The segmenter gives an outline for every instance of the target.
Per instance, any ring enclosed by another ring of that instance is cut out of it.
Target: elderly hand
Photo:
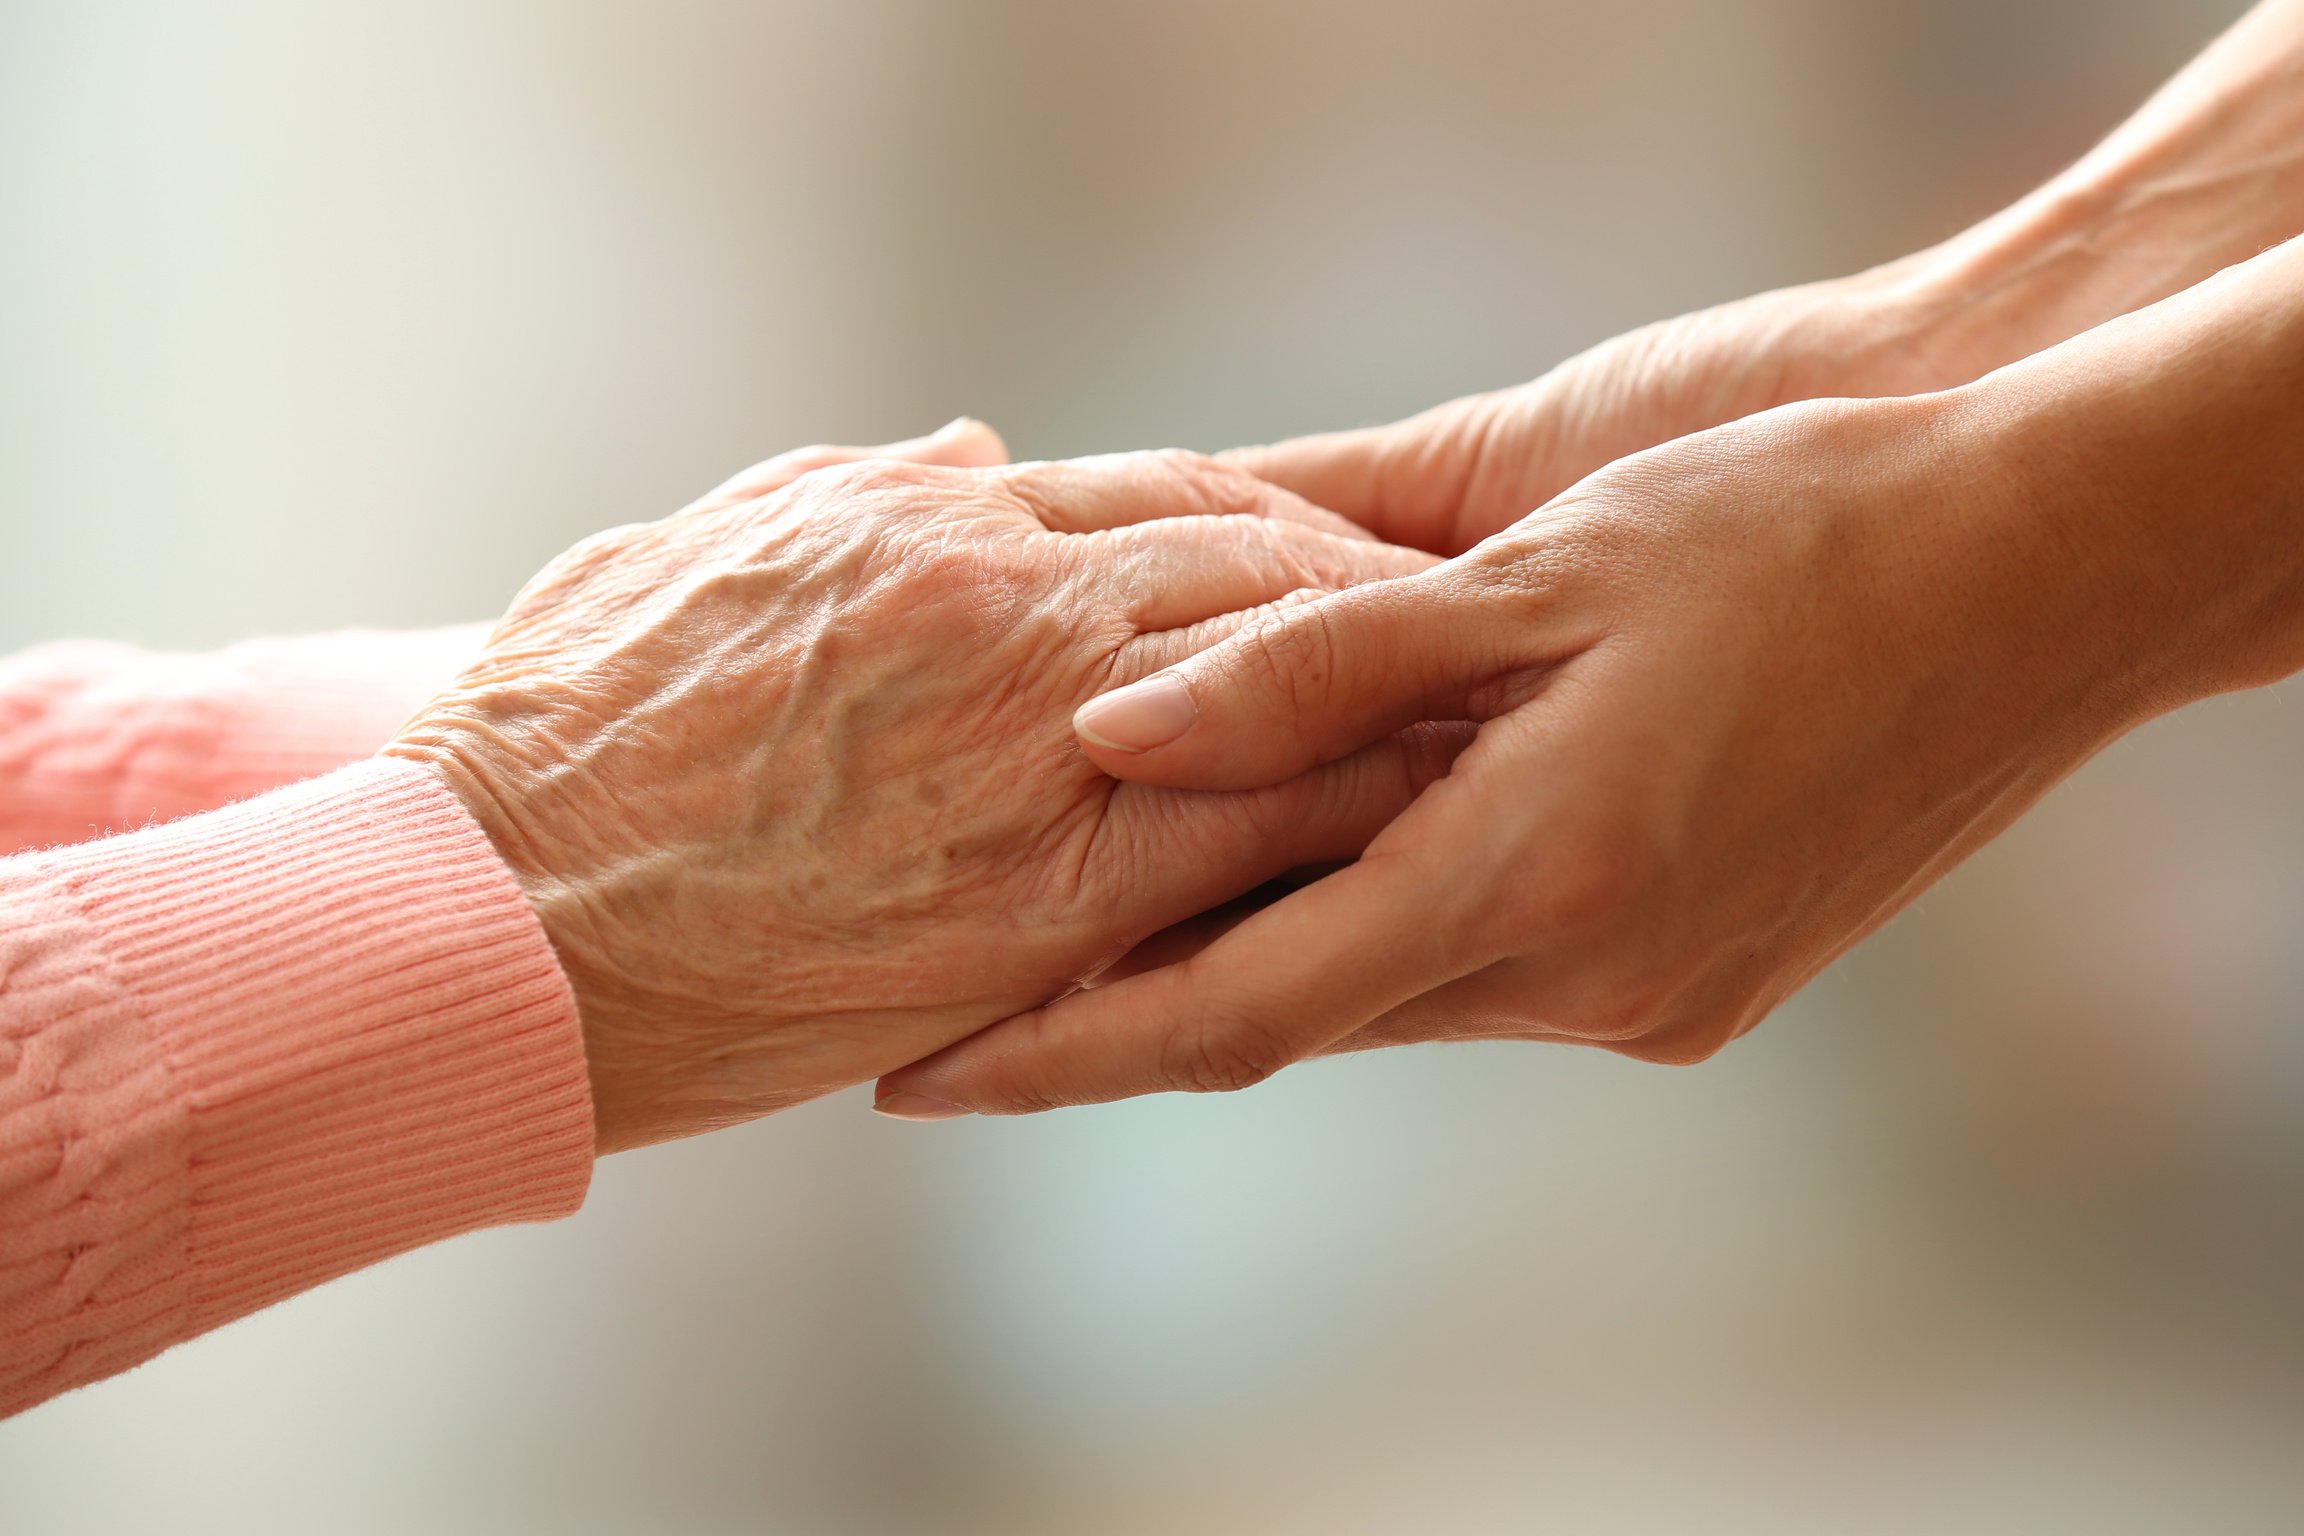
[[[431,765],[466,802],[533,899],[578,999],[604,1152],[736,1122],[878,1074],[1080,982],[1151,932],[1303,863],[1350,856],[1447,765],[1447,732],[1411,732],[1280,787],[1189,798],[1114,783],[1081,756],[1066,722],[1075,705],[1220,640],[1257,612],[1433,562],[1378,542],[1260,482],[1187,455],[1161,454],[972,471],[881,461],[821,469],[764,496],[755,493],[839,449],[766,465],[680,515],[602,534],[570,550],[529,585],[457,686],[422,710],[387,751]],[[961,431],[975,446],[932,449],[965,462],[998,459],[998,442]]]
[[[1592,1043],[1651,1061],[1696,1061],[1721,1047],[1986,840],[2106,741],[2149,716],[2212,691],[2269,682],[2304,663],[2304,240],[1962,391],[1913,399],[1790,406],[1617,463],[1458,560],[1276,614],[1190,660],[1083,708],[1076,723],[1094,761],[1131,782],[1242,792],[1335,760],[1414,720],[1477,720],[1476,741],[1357,863],[1255,913],[1195,954],[1026,1014],[885,1080],[883,1088],[985,1112],[1016,1112],[1166,1089],[1235,1089],[1307,1054],[1422,1039],[1492,1036]]]

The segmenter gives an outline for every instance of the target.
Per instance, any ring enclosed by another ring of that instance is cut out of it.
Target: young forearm
[[[2005,501],[2052,553],[2044,562],[2060,573],[2034,590],[2040,603],[2067,602],[2121,726],[2210,694],[2269,683],[2304,668],[2304,238],[2298,238],[1959,392],[1958,420],[1983,424],[2005,476]]]

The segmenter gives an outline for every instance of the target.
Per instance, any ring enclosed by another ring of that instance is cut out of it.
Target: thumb
[[[1486,960],[1473,910],[1484,889],[1435,848],[1366,858],[1251,916],[1193,956],[1013,1017],[881,1079],[874,1107],[899,1119],[942,1119],[963,1113],[1016,1114],[1164,1091],[1223,1091],[1249,1086],[1293,1061],[1317,1053],[1400,1003],[1476,969]]]
[[[1247,789],[1278,783],[1420,721],[1476,719],[1467,702],[1510,644],[1494,618],[1461,598],[1462,582],[1443,567],[1425,573],[1377,582],[1279,611],[1184,662],[1087,702],[1074,713],[1074,729],[1089,758],[1113,777],[1149,784],[1206,789]]]

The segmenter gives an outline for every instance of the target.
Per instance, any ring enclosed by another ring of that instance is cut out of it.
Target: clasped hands
[[[904,1118],[1020,1112],[1170,1089],[1233,1090],[1311,1054],[1477,1036],[1589,1043],[1653,1061],[1698,1061],[1734,1038],[2123,730],[2191,698],[2280,678],[2304,662],[2294,515],[2304,451],[2292,399],[2304,352],[2304,251],[2281,247],[2177,293],[2000,368],[2021,326],[1981,324],[1967,254],[1740,303],[1616,340],[1527,385],[1381,428],[1204,458],[1169,452],[1020,466],[975,422],[883,450],[813,449],[759,466],[674,517],[597,535],[523,590],[478,661],[386,750],[431,765],[467,803],[530,894],[579,1001],[603,1151],[695,1133],[877,1077],[881,1109]]]

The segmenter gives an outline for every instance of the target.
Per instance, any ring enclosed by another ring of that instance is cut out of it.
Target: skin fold
[[[1017,467],[939,467],[818,450],[760,468],[674,517],[605,532],[567,552],[526,588],[456,686],[421,710],[386,751],[430,766],[469,806],[528,893],[575,989],[594,1093],[598,1146],[607,1152],[734,1123],[877,1075],[1080,983],[1150,934],[1302,863],[1350,856],[1443,771],[1463,731],[1406,732],[1280,787],[1187,798],[1115,782],[1082,757],[1065,722],[1088,697],[1181,660],[1255,618],[1341,587],[1429,568],[1431,556],[1377,542],[1279,489],[1188,454],[1160,453]],[[918,457],[996,462],[998,441],[976,428],[965,445],[904,445]]]

